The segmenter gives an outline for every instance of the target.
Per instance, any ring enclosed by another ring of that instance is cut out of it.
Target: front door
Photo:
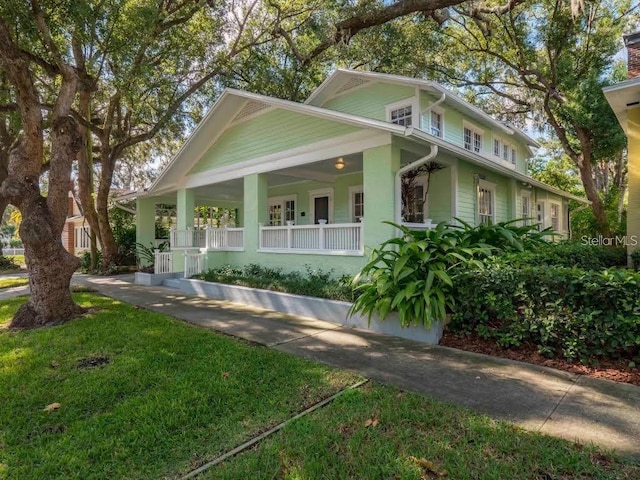
[[[327,196],[314,197],[314,224],[320,224],[319,220],[324,220],[328,223],[329,217],[329,197]]]

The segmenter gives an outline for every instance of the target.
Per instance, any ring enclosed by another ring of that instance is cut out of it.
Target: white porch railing
[[[205,263],[206,253],[193,253],[185,252],[184,257],[184,278],[189,278],[193,276],[204,272],[205,267]]]
[[[259,226],[259,249],[265,251],[281,251],[305,253],[352,254],[360,254],[364,252],[363,241],[362,223],[344,224],[297,225],[277,226]]]
[[[206,238],[205,245],[207,249],[216,250],[243,250],[244,246],[244,228],[206,228]]]
[[[181,248],[202,248],[205,246],[206,236],[206,230],[194,229],[180,230],[172,229],[170,232],[170,246],[172,249]]]
[[[402,226],[409,228],[411,230],[430,230],[435,228],[436,224],[433,223],[429,221],[429,222],[424,223],[420,223],[402,222]]]
[[[172,252],[162,252],[156,249],[154,257],[154,274],[173,273],[173,263]]]

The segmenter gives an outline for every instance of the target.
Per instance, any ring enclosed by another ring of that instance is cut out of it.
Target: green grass
[[[13,260],[14,262],[15,263],[20,266],[23,267],[25,266],[25,259],[24,255],[7,255],[7,258],[9,258]]]
[[[75,294],[78,302],[97,311],[58,327],[22,332],[0,331],[0,478],[34,479],[157,478],[186,472],[207,458],[218,455],[319,400],[356,381],[356,376],[261,347],[254,346],[177,321],[163,315],[132,307],[106,298],[88,294]],[[5,324],[23,301],[25,297],[0,303],[0,325]],[[43,408],[55,402],[61,403],[58,410],[46,413]],[[110,362],[94,367],[90,364],[106,357]]]
[[[563,440],[525,431],[517,427],[468,412],[464,409],[429,400],[421,395],[402,392],[393,388],[369,384],[361,389],[350,391],[324,408],[291,424],[253,449],[208,470],[202,478],[215,479],[346,479],[430,479],[446,471],[450,479],[522,480],[527,479],[640,479],[640,467],[624,463],[613,456]],[[423,459],[433,463],[434,470],[430,471],[419,465],[416,459]],[[376,419],[378,425],[366,425]]]
[[[21,286],[28,285],[29,279],[25,277],[6,277],[0,279],[0,289],[17,287]]]
[[[25,332],[12,332],[3,327],[25,297],[0,303],[0,479],[118,479],[175,478],[214,458],[360,378],[356,376],[182,323],[166,316],[86,293],[75,293],[76,301],[94,310],[86,316],[57,327]],[[416,395],[373,384],[348,392],[324,408],[294,422],[259,445],[207,471],[202,478],[229,479],[416,479],[437,477],[416,463],[415,458],[433,462],[434,470],[454,479],[640,479],[640,469],[596,450],[530,432]],[[61,408],[47,413],[43,409],[56,401]]]

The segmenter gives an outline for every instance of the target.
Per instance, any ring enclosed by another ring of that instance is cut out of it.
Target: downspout
[[[425,109],[424,113],[431,111],[432,109],[445,101],[446,97],[446,92],[442,92],[442,93],[441,97]],[[418,105],[419,103],[419,97],[418,99]]]
[[[402,175],[407,172],[419,167],[424,164],[425,164],[434,159],[438,152],[438,145],[432,145],[429,154],[397,170],[395,176],[395,192],[396,208],[395,223],[400,224],[402,220],[402,212],[401,183]]]

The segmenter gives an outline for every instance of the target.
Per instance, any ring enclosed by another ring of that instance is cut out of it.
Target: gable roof
[[[432,81],[376,72],[345,69],[336,69],[307,99],[304,104],[321,106],[330,98],[342,90],[346,90],[350,83],[355,85],[354,79],[377,82],[390,83],[413,87],[439,95],[446,95],[445,101],[463,111],[471,117],[488,124],[508,135],[514,135],[529,146],[537,147],[541,146],[535,140],[517,128],[498,121],[479,108],[471,104],[437,83]]]
[[[302,114],[364,128],[373,128],[379,130],[402,135],[408,135],[409,128],[391,123],[286,100],[235,89],[226,88],[192,133],[174,156],[167,167],[146,192],[148,194],[175,185],[181,175],[190,170],[201,156],[205,154],[214,143],[235,120],[239,120],[270,107],[286,110]]]

